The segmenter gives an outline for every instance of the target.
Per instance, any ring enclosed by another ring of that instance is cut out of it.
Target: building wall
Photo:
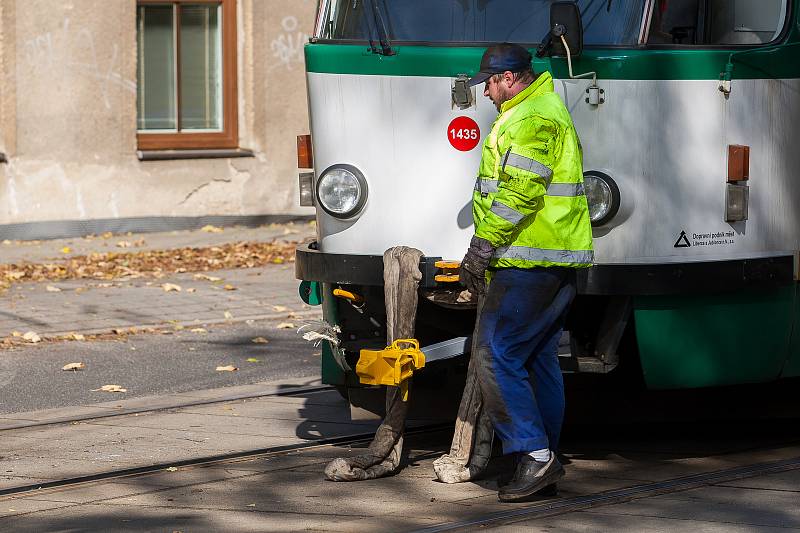
[[[42,221],[137,217],[176,217],[218,215],[311,214],[311,210],[298,207],[295,137],[308,132],[307,105],[302,48],[313,28],[315,0],[238,0],[239,147],[253,150],[256,157],[162,161],[139,161],[136,154],[136,2],[132,0],[0,0],[0,56],[2,63],[0,82],[0,149],[9,160],[0,166],[0,225]]]

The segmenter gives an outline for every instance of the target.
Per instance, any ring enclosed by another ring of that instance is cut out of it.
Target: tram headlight
[[[348,219],[359,213],[366,203],[367,197],[367,184],[362,172],[350,165],[341,164],[329,167],[321,175],[317,182],[316,192],[318,201],[323,210],[332,216],[342,219]]]
[[[594,226],[602,226],[611,220],[618,212],[620,205],[620,192],[618,186],[610,176],[601,172],[595,171],[588,171],[584,173],[584,187],[589,209],[591,224]]]

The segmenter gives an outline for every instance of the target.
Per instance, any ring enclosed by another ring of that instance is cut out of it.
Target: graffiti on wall
[[[136,82],[123,76],[120,70],[122,66],[118,44],[114,43],[110,49],[110,55],[103,59],[98,56],[98,50],[94,34],[88,28],[76,28],[71,25],[70,19],[66,18],[58,31],[39,34],[25,40],[23,46],[25,59],[30,66],[50,72],[56,68],[68,75],[78,73],[88,76],[96,81],[101,94],[103,103],[108,110],[112,108],[111,94],[115,88],[120,88],[130,93],[136,93]]]
[[[303,54],[303,46],[309,40],[309,35],[299,30],[299,24],[296,17],[291,15],[283,18],[281,22],[282,31],[270,44],[273,56],[277,59],[270,69],[280,68],[284,68],[291,71],[295,65],[302,65],[304,59]]]

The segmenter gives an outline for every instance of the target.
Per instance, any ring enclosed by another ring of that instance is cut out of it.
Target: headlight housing
[[[607,223],[616,215],[619,210],[620,204],[620,192],[618,186],[611,177],[604,173],[596,171],[588,171],[584,173],[584,186],[589,208],[590,218],[592,226],[601,226]]]
[[[317,182],[316,193],[319,204],[325,212],[336,218],[343,219],[351,218],[361,211],[367,201],[367,183],[362,173],[352,165],[338,164],[330,167],[321,174]]]

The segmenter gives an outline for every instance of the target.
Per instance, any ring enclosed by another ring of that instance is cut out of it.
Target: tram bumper
[[[319,251],[317,241],[300,245],[296,248],[295,267],[296,278],[300,280],[345,285],[374,286],[383,286],[383,255],[363,255],[328,253]],[[438,286],[435,280],[436,270],[435,262],[441,261],[441,257],[422,257],[420,261],[420,271],[423,277],[420,283],[420,288],[432,288]]]
[[[578,271],[578,294],[566,323],[569,335],[558,349],[563,370],[571,372],[609,373],[625,360],[639,360],[648,387],[659,389],[714,386],[776,379],[799,341],[788,342],[794,316],[800,317],[800,306],[796,306],[796,263],[792,254],[778,253],[767,256],[713,261],[675,262],[655,264],[602,264]],[[384,348],[385,332],[380,315],[384,313],[382,255],[323,254],[313,243],[297,247],[296,277],[317,285],[326,321],[342,328],[340,348],[323,345],[323,382],[359,387],[353,368],[359,350],[365,347]],[[470,334],[475,318],[474,309],[444,305],[428,296],[444,289],[435,281],[437,257],[423,257],[420,262],[422,295],[417,312],[417,328],[422,346]],[[366,297],[363,309],[332,295],[337,286]],[[419,375],[424,378],[434,373],[427,371]],[[699,360],[707,370],[698,371]],[[784,375],[799,375],[795,370]]]
[[[642,264],[612,264],[598,265],[578,271],[578,294],[597,296],[650,296],[729,292],[754,287],[775,287],[791,282],[795,277],[794,255],[779,254],[774,256],[729,260]],[[346,285],[383,286],[383,255],[358,255],[320,252],[316,241],[299,245],[296,250],[295,274],[299,280]],[[420,261],[421,280],[419,288],[430,289],[443,286],[435,281],[437,270],[435,263],[443,258],[423,256]]]

